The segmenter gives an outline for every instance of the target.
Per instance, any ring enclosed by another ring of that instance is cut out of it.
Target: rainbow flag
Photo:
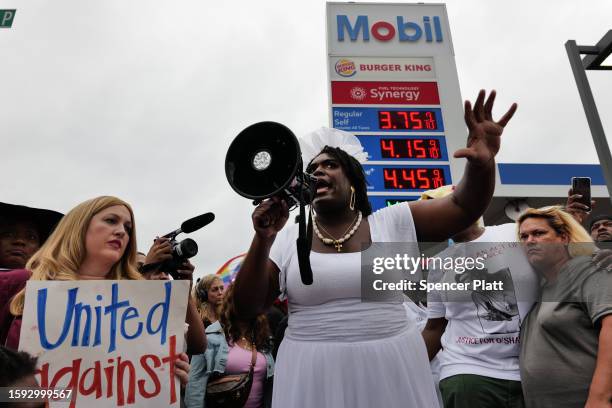
[[[229,285],[235,278],[242,264],[244,258],[246,254],[241,254],[230,259],[226,262],[224,264],[216,273],[222,280],[225,286]]]

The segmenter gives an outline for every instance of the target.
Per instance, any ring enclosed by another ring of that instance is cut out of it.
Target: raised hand
[[[480,166],[486,165],[493,159],[499,150],[500,146],[500,141],[503,130],[514,114],[518,105],[514,103],[499,121],[495,122],[492,117],[492,110],[496,94],[493,89],[489,95],[485,103],[485,98],[486,92],[482,89],[479,93],[473,108],[468,100],[465,103],[465,120],[469,133],[466,148],[457,150],[454,154],[455,158],[465,158],[471,163]]]

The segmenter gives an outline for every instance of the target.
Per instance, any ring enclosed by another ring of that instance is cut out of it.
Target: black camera
[[[175,279],[179,279],[177,271],[182,268],[184,262],[198,253],[198,245],[193,239],[189,238],[179,241],[175,238],[181,233],[191,233],[199,229],[212,222],[215,218],[214,213],[206,213],[190,219],[182,223],[180,228],[164,235],[163,238],[169,238],[172,249],[172,258],[161,263],[150,265],[145,265],[144,268],[149,269],[156,269],[167,273]]]
[[[181,241],[177,241],[174,235],[170,240],[170,243],[172,247],[172,259],[164,261],[160,266],[159,270],[166,272],[171,275],[175,279],[177,279],[177,270],[180,269],[184,262],[198,253],[198,247],[196,242],[192,238],[187,238]]]

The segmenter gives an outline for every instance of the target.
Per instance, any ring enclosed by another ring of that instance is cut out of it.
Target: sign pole
[[[565,45],[569,60],[572,69],[579,93],[589,126],[607,187],[608,193],[612,203],[612,158],[605,134],[584,67],[580,54],[580,48],[574,40],[568,40]]]

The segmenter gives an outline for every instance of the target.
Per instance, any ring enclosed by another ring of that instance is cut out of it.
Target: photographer
[[[172,260],[172,246],[169,238],[157,237],[150,249],[140,270],[143,277],[148,280],[169,280],[173,272],[165,269],[166,262]],[[199,354],[205,352],[206,344],[204,334],[204,327],[194,302],[193,298],[189,295],[189,300],[186,319],[187,329],[185,336],[187,347],[188,354]],[[190,281],[190,293],[193,285],[193,272],[195,268],[186,258],[182,264],[181,269],[177,269],[174,279]]]

